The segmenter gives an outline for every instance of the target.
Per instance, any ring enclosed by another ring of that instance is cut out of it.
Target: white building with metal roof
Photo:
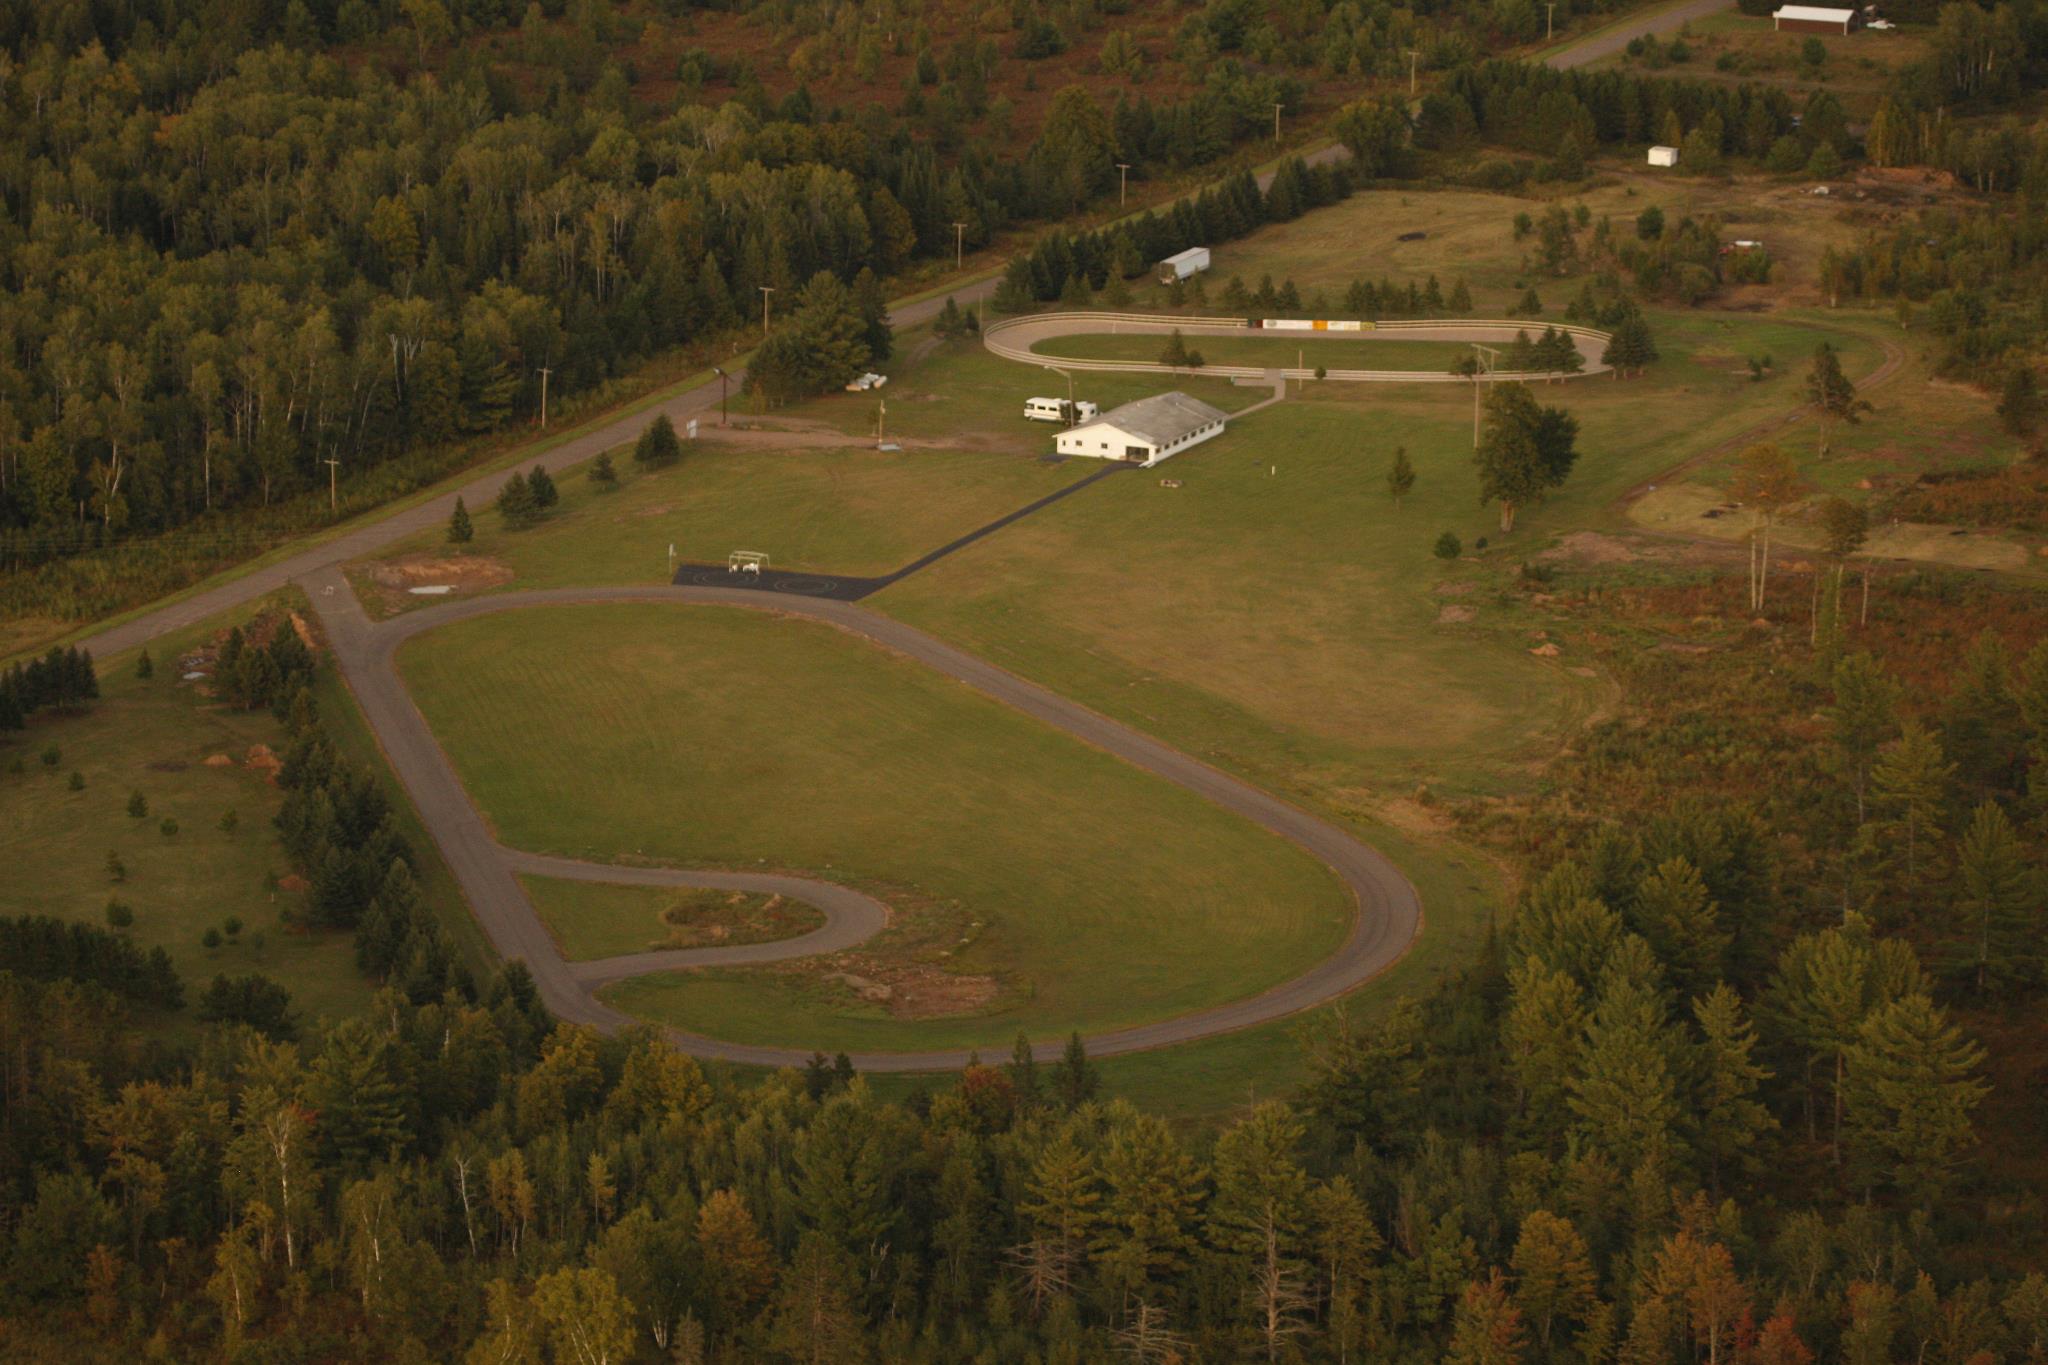
[[[1098,418],[1060,433],[1055,441],[1058,454],[1132,462],[1148,467],[1222,433],[1228,416],[1219,409],[1177,390],[1123,404]]]

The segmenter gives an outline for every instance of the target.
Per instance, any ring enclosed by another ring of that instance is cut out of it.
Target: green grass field
[[[519,879],[567,959],[580,961],[657,949],[739,945],[795,937],[823,925],[824,915],[804,903],[763,896],[690,888],[664,888],[578,881],[522,875]]]
[[[776,567],[856,574],[884,574],[979,526],[1093,471],[1075,464],[1051,465],[1013,454],[855,449],[761,449],[704,442],[673,467],[647,472],[619,459],[620,484],[610,489],[589,480],[587,466],[558,480],[562,501],[542,523],[523,531],[506,530],[494,509],[474,510],[475,538],[462,553],[510,566],[509,588],[665,581],[670,546],[681,561],[722,563],[733,549],[762,550]],[[443,534],[419,535],[396,546],[381,559],[454,558]],[[367,598],[377,598],[373,563],[355,566],[354,578]]]
[[[1469,344],[1399,339],[1362,332],[1346,338],[1289,336],[1283,333],[1237,337],[1195,335],[1185,342],[1211,365],[1386,370],[1442,373],[1473,353]],[[1037,343],[1033,351],[1082,359],[1121,359],[1158,362],[1167,338],[1149,335],[1074,335]],[[1541,334],[1540,322],[1532,330]]]
[[[164,947],[187,984],[187,1009],[215,974],[263,973],[289,989],[295,1010],[309,1019],[353,1013],[369,1001],[373,988],[356,970],[350,933],[296,929],[282,918],[304,896],[269,884],[292,869],[271,825],[282,799],[263,771],[245,763],[252,745],[281,746],[283,729],[266,711],[241,711],[211,702],[177,679],[176,653],[200,637],[192,632],[160,642],[153,650],[154,678],[137,680],[130,655],[104,662],[101,672],[102,699],[83,713],[42,715],[23,733],[0,737],[0,861],[19,872],[0,881],[0,914],[42,913],[105,927],[107,902],[117,898],[134,910],[129,936],[141,947]],[[201,936],[233,917],[243,926],[234,940],[208,950]],[[139,820],[126,813],[131,792],[144,796],[148,814]],[[108,854],[118,855],[127,873],[118,883],[109,874]],[[57,765],[44,765],[40,755],[51,745],[61,751]],[[229,809],[237,816],[231,832],[219,826]],[[176,834],[166,836],[160,826],[165,818],[176,820]],[[210,766],[205,760],[224,754],[233,766]],[[83,790],[70,790],[73,771],[84,779]]]
[[[879,396],[835,394],[770,414],[766,421],[793,420],[821,423],[851,434],[872,434],[878,400],[888,402],[888,431],[894,436],[939,441],[966,449],[999,448],[1034,455],[1051,453],[1053,428],[1022,417],[1025,401],[1033,396],[1067,397],[1067,378],[1049,368],[1039,369],[995,356],[972,337],[943,342],[925,340],[922,330],[899,339],[899,359],[883,367],[891,376],[891,384]],[[1161,391],[1160,377],[1140,374],[1076,373],[1071,396],[1096,403],[1104,409]],[[1182,375],[1172,385],[1229,413],[1270,397],[1270,388],[1237,386],[1225,380]]]
[[[749,1042],[875,1049],[1007,1044],[1021,1028],[1037,1036],[1108,1029],[1250,994],[1296,974],[1334,949],[1349,923],[1351,903],[1332,873],[1295,848],[1195,798],[925,670],[822,626],[729,609],[636,606],[536,609],[458,623],[407,644],[399,661],[414,695],[498,835],[515,846],[582,857],[793,869],[875,889],[896,911],[893,925],[846,971],[898,981],[897,1001],[881,1006],[816,970],[689,974],[624,983],[614,997],[624,1007],[660,1021]],[[910,1020],[898,1014],[980,978],[994,978],[968,1011]]]

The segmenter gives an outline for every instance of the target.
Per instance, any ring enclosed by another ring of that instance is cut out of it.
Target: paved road
[[[591,995],[595,984],[677,966],[674,956],[660,953],[579,965],[565,962],[513,874],[519,872],[708,885],[713,874],[604,867],[507,851],[498,845],[403,686],[392,661],[403,641],[452,622],[529,606],[622,601],[747,607],[820,621],[862,636],[1169,781],[1292,841],[1333,868],[1357,898],[1358,913],[1341,949],[1310,971],[1249,999],[1088,1039],[1091,1054],[1111,1055],[1187,1042],[1289,1015],[1350,992],[1399,960],[1421,928],[1421,903],[1413,887],[1389,860],[1338,827],[1167,746],[913,628],[850,603],[717,588],[662,586],[542,590],[474,598],[405,614],[380,624],[369,623],[338,568],[329,565],[304,580],[341,669],[492,943],[502,956],[526,961],[547,1006],[560,1017],[612,1029],[631,1021]],[[849,934],[880,907],[830,884],[719,873],[718,884],[768,890],[767,881],[831,912],[837,894],[847,897],[838,929]],[[672,1030],[677,1045],[697,1056],[767,1066],[800,1064],[815,1050],[836,1050],[830,1037],[801,1050],[745,1046]],[[958,1069],[969,1059],[966,1051],[855,1054],[854,1066],[870,1072]],[[768,962],[782,945],[755,945],[753,949],[718,950]],[[1048,1060],[1061,1050],[1055,1041],[1037,1049]]]
[[[1690,22],[1734,6],[1734,0],[1687,0],[1681,4],[1640,14],[1591,35],[1544,59],[1547,66],[1562,70],[1586,65],[1621,51],[1635,38],[1675,30]]]

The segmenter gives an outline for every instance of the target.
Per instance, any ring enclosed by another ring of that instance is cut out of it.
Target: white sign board
[[[698,437],[698,430],[699,426],[698,419],[693,419],[688,420],[687,427],[687,431],[688,439],[695,441]]]

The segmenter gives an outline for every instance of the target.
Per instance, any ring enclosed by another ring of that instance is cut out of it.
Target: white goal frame
[[[749,574],[757,577],[769,567],[769,555],[761,552],[741,550],[735,550],[728,555],[728,574]]]

